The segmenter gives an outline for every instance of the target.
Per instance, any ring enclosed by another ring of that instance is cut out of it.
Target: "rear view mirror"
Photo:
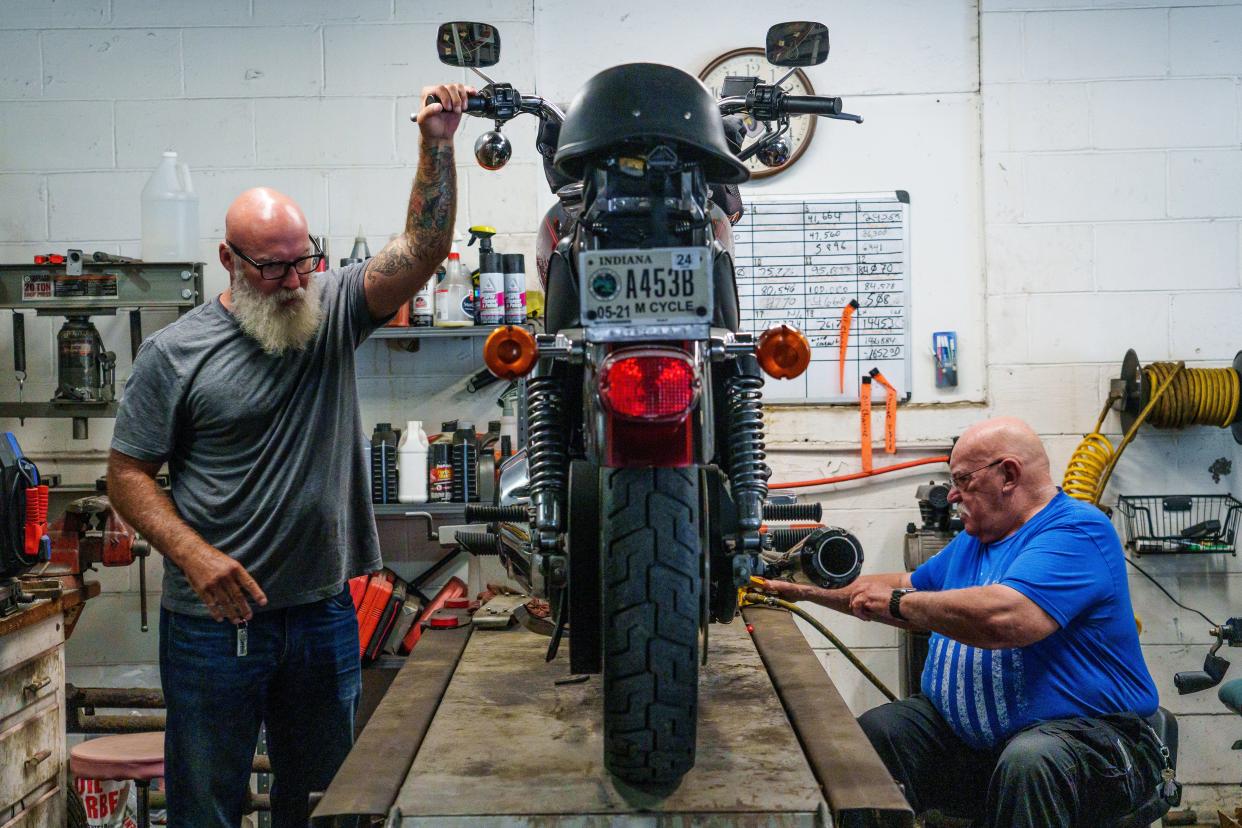
[[[766,55],[769,62],[777,66],[786,67],[801,67],[817,65],[826,61],[829,53],[829,32],[827,27],[820,23],[809,21],[793,21],[774,25],[768,31],[766,41]]]
[[[437,53],[441,62],[455,67],[472,68],[481,68],[493,66],[498,62],[500,54],[500,38],[498,30],[491,24],[459,21],[442,24],[439,28],[437,36]]]

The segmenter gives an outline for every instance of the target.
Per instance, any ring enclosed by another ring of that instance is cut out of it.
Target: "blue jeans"
[[[248,654],[237,656],[237,629],[234,624],[160,610],[160,670],[167,711],[165,769],[169,826],[235,828],[240,822],[261,722],[266,724],[268,749],[275,778],[271,796],[274,827],[305,828],[309,819],[308,793],[325,790],[352,746],[354,717],[361,689],[358,628],[348,588],[336,596],[309,604],[255,614],[248,626]]]

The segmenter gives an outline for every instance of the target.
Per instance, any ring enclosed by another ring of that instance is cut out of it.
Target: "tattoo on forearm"
[[[455,212],[456,190],[454,156],[451,144],[429,146],[425,143],[421,148],[419,165],[411,192],[404,235],[400,244],[390,244],[371,261],[367,269],[367,278],[371,280],[408,271],[421,264],[435,266],[440,260],[439,252],[448,248],[451,242]]]

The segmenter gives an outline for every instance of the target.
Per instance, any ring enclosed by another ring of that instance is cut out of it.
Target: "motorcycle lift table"
[[[602,688],[598,674],[576,683],[555,683],[569,678],[566,646],[551,664],[543,661],[549,638],[524,630],[428,630],[391,685],[312,815],[315,826],[350,825],[354,816],[382,817],[393,828],[501,826],[736,826],[914,826],[913,814],[788,612],[752,606],[733,624],[711,626],[708,661],[700,670],[696,765],[673,791],[654,793],[633,788],[609,775],[602,765]]]

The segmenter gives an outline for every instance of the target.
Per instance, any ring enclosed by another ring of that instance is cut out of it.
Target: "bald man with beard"
[[[160,632],[160,668],[167,712],[164,756],[169,826],[239,826],[260,726],[264,725],[273,770],[272,815],[275,826],[306,826],[309,793],[325,790],[353,743],[353,721],[360,690],[359,639],[347,579],[382,567],[360,437],[362,433],[354,371],[354,350],[422,287],[449,252],[455,214],[454,136],[470,87],[452,84],[424,88],[420,100],[434,93],[440,101],[419,111],[420,155],[403,232],[369,261],[319,273],[324,256],[312,240],[304,213],[289,197],[269,188],[248,189],[229,206],[218,259],[231,277],[226,291],[145,340],[139,352],[118,413],[108,466],[108,491],[114,507],[164,555]],[[170,497],[154,481],[166,461],[171,475]]]
[[[1157,693],[1140,649],[1120,542],[1110,522],[1096,507],[1068,498],[1052,481],[1047,455],[1037,435],[1020,419],[996,418],[970,426],[956,443],[951,456],[951,502],[957,503],[965,531],[914,572],[867,575],[838,591],[767,580],[767,589],[789,600],[808,600],[864,620],[932,632],[920,694],[867,711],[858,721],[916,812],[937,809],[970,816],[992,828],[1042,828],[1109,825],[1153,798],[1162,777],[1159,740],[1144,719],[1157,708]]]

